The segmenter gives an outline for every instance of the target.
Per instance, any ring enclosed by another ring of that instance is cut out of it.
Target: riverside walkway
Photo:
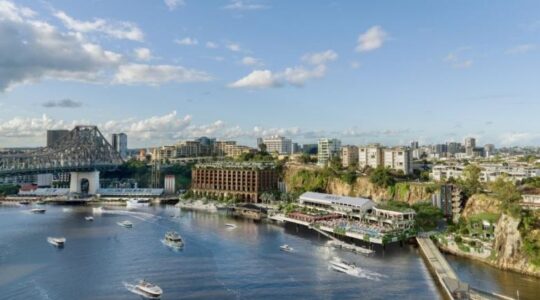
[[[427,262],[428,266],[435,276],[439,283],[442,287],[446,297],[453,300],[472,299],[476,300],[485,299],[494,299],[513,300],[513,298],[495,293],[483,291],[470,287],[468,283],[462,282],[433,242],[429,237],[429,235],[419,235],[416,239],[421,251]]]

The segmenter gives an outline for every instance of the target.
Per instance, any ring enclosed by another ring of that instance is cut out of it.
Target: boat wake
[[[123,215],[130,216],[143,221],[147,221],[154,218],[160,218],[160,217],[150,213],[132,211],[126,210],[108,209],[104,209],[100,207],[98,208],[93,208],[93,213],[98,214],[106,214]]]
[[[136,288],[136,285],[125,282],[123,282],[125,288],[129,291],[133,293],[141,296],[147,299],[160,299],[160,297],[155,297],[147,294],[141,291]]]

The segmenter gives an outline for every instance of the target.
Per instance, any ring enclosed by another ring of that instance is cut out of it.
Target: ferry
[[[48,237],[47,239],[48,243],[49,243],[55,246],[60,248],[64,247],[66,240],[65,238],[61,237]]]
[[[150,206],[150,200],[148,199],[143,199],[131,198],[133,199],[129,199],[126,203],[127,207],[145,207]]]
[[[281,246],[280,245],[280,250],[282,251],[289,252],[293,252],[294,250],[295,249],[286,244],[285,244]]]
[[[94,221],[94,218],[91,216],[86,216],[85,219],[87,221]]]
[[[335,258],[330,261],[330,268],[338,272],[346,273],[346,274],[355,276],[359,274],[359,270],[355,264],[346,262],[347,261],[340,260],[339,258]]]
[[[144,294],[154,298],[159,298],[163,293],[162,289],[158,286],[149,282],[148,282],[143,279],[136,285],[135,286],[136,289]]]
[[[46,211],[46,209],[38,208],[33,208],[35,209],[31,209],[30,211],[35,214],[44,214]]]
[[[119,222],[117,222],[118,225],[126,228],[131,228],[133,227],[133,223],[129,222],[131,221],[126,220],[125,221]]]
[[[177,232],[172,231],[165,233],[165,237],[162,241],[162,243],[170,247],[175,249],[179,249],[183,247],[184,245],[183,239],[181,237]]]

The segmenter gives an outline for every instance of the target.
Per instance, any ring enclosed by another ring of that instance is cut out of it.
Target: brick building
[[[274,163],[261,163],[247,162],[243,163],[229,162],[218,162],[216,163],[207,163],[195,165],[192,171],[192,185],[191,189],[194,194],[199,196],[220,197],[233,197],[244,202],[259,202],[261,193],[275,191],[278,187],[278,175]]]

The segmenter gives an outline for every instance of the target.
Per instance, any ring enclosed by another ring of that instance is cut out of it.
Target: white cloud
[[[189,82],[198,82],[211,80],[211,76],[202,71],[192,69],[188,69],[181,66],[171,65],[159,65],[137,64],[126,64],[119,67],[114,79],[114,83],[123,84],[139,84],[158,85],[169,82],[176,82],[180,83]]]
[[[445,62],[451,65],[453,68],[462,69],[471,67],[473,64],[473,60],[471,59],[463,59],[461,56],[460,52],[461,52],[468,49],[469,48],[461,48],[457,50],[457,51],[449,53],[443,60]]]
[[[302,57],[302,61],[312,65],[319,65],[336,60],[338,58],[338,54],[335,51],[331,50],[327,50],[323,52],[314,53],[310,53],[306,54]]]
[[[119,39],[125,39],[139,42],[144,40],[144,35],[137,25],[130,22],[120,21],[113,21],[96,18],[92,21],[81,21],[71,17],[62,11],[55,11],[54,16],[61,20],[65,27],[71,30],[81,33],[86,33],[95,32],[102,33],[108,36]]]
[[[151,59],[152,59],[152,55],[150,49],[146,48],[135,48],[134,51],[135,56],[138,60],[147,61]]]
[[[303,67],[286,68],[286,70],[280,75],[289,83],[298,86],[303,86],[309,79],[316,78],[320,78],[324,77],[326,70],[326,65],[319,65],[311,69],[307,69]]]
[[[241,63],[247,66],[259,66],[263,65],[263,64],[261,60],[250,56],[247,56],[242,58]]]
[[[370,28],[364,33],[359,35],[356,48],[356,52],[365,52],[372,51],[381,47],[382,47],[387,38],[388,34],[379,26],[374,26]]]
[[[185,37],[187,38],[180,39],[176,39],[175,42],[177,44],[185,46],[194,46],[198,44],[198,40],[190,37]]]
[[[122,58],[120,54],[102,49],[100,45],[87,42],[77,34],[59,32],[54,26],[33,17],[37,16],[31,9],[16,5],[9,1],[0,1],[0,92],[19,84],[34,82],[43,79],[77,80],[82,81],[98,81],[106,69],[113,68],[121,62]]]
[[[360,63],[356,61],[352,61],[351,63],[350,61],[350,67],[353,69],[358,69],[361,65]]]
[[[225,9],[234,10],[244,11],[251,10],[259,10],[268,8],[268,6],[263,4],[257,3],[253,1],[245,0],[244,1],[240,0],[232,0],[225,6],[224,7]]]
[[[288,67],[284,71],[275,73],[269,70],[256,70],[244,77],[230,84],[229,87],[236,88],[263,88],[280,87],[287,83],[296,86],[303,86],[308,80],[316,78],[321,78],[325,76],[327,68],[326,64],[338,58],[338,54],[331,50],[317,53],[309,53],[302,56],[301,60],[310,65],[309,67],[303,66]],[[255,63],[254,59],[250,57],[243,58],[249,63]]]
[[[242,50],[239,44],[234,43],[230,43],[226,45],[226,48],[230,50],[231,51],[235,52],[239,52],[242,51]]]
[[[509,133],[505,133],[500,136],[500,143],[505,146],[518,145],[518,144],[523,145],[525,145],[530,144],[528,145],[536,144],[536,145],[540,144],[540,134],[538,133],[522,132],[511,132]]]
[[[537,46],[534,44],[521,44],[508,49],[506,52],[508,54],[521,54],[529,52],[537,49]]]
[[[230,84],[229,87],[234,88],[261,88],[276,87],[280,85],[278,80],[270,70],[255,70],[246,76],[233,83]]]
[[[209,48],[214,49],[219,47],[218,44],[210,41],[206,42],[206,47]]]
[[[40,118],[20,117],[14,117],[11,119],[0,122],[0,136],[3,137],[15,138],[28,137],[39,137],[45,135],[45,131],[49,129],[55,129],[74,128],[75,122],[71,123],[67,123],[61,120],[55,120],[44,114]],[[2,6],[1,2],[0,6]]]
[[[171,10],[171,11],[176,9],[176,8],[180,6],[184,6],[185,5],[185,1],[183,0],[164,0],[165,5]]]

